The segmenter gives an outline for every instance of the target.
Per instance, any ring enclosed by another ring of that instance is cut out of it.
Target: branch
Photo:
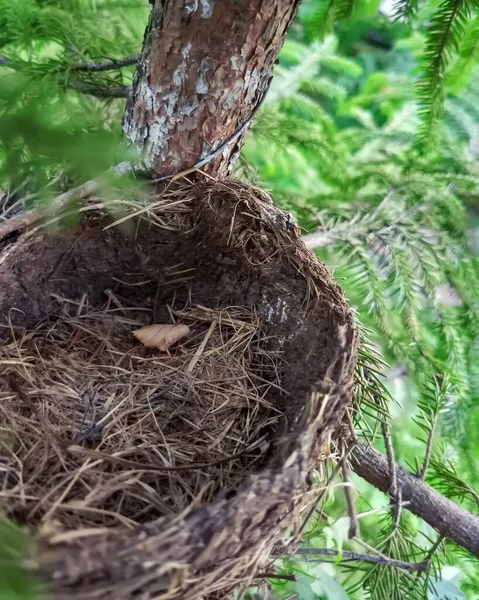
[[[396,465],[396,472],[397,488],[403,501],[408,502],[407,509],[424,520],[442,535],[466,549],[474,555],[479,558],[479,516],[474,515],[445,497],[425,483],[419,478],[400,466]],[[360,441],[352,452],[350,460],[352,468],[356,473],[384,493],[388,493],[390,488],[390,473],[387,458],[364,442]]]
[[[393,567],[408,571],[427,571],[430,565],[430,559],[417,563],[412,563],[396,560],[388,557],[370,554],[366,554],[349,551],[340,551],[333,549],[309,548],[307,549],[300,549],[290,553],[293,555],[322,555],[334,557],[340,557],[341,561],[346,560],[362,561],[379,564],[389,567]]]
[[[424,461],[422,466],[418,475],[422,480],[425,480],[426,474],[429,467],[432,451],[433,441],[437,424],[438,418],[438,414],[436,414],[433,421],[431,429],[430,429],[427,441]]]
[[[120,85],[116,86],[100,87],[96,85],[81,81],[74,80],[70,82],[70,87],[82,93],[101,98],[127,98],[130,92],[131,88],[130,86]]]
[[[35,209],[23,214],[19,215],[0,223],[0,240],[11,233],[24,229],[43,218],[54,212],[58,211],[69,203],[74,200],[79,200],[88,197],[98,190],[98,182],[95,180],[90,180],[82,185],[56,197],[46,208]]]
[[[399,528],[401,505],[401,492],[398,488],[397,483],[397,477],[396,473],[397,467],[395,461],[391,434],[389,426],[385,419],[383,417],[381,424],[382,432],[385,444],[389,475],[390,477],[390,485],[388,490],[388,494],[391,500],[391,512],[393,521],[392,532],[393,533]]]
[[[359,535],[359,524],[354,502],[352,495],[350,484],[349,474],[349,470],[346,462],[344,461],[342,464],[342,477],[345,484],[344,489],[344,493],[347,505],[350,522],[349,530],[348,535],[349,539],[353,539]]]
[[[106,61],[97,63],[89,61],[85,61],[72,69],[76,71],[101,72],[102,71],[117,70],[127,66],[135,65],[138,61],[140,57],[139,53],[138,54],[130,55],[120,59],[107,59]]]
[[[338,240],[338,233],[335,229],[331,230],[325,230],[315,232],[302,236],[303,241],[309,249],[315,249],[322,248],[335,245]]]
[[[301,535],[310,519],[314,513],[315,513],[320,502],[328,490],[330,484],[338,474],[341,470],[343,465],[355,447],[357,442],[353,441],[349,447],[344,451],[338,462],[332,472],[325,485],[321,489],[312,506],[308,513],[304,519],[297,533],[297,536]]]
[[[289,581],[297,581],[297,578],[295,574],[285,574],[265,573],[261,573],[257,575],[256,574],[255,578],[266,579],[277,579]]]
[[[103,72],[102,71],[118,70],[124,67],[134,65],[138,62],[140,55],[138,54],[133,54],[120,59],[108,59],[103,62],[96,63],[87,60],[71,68],[72,71]],[[0,65],[6,65],[12,62],[10,58],[4,56],[0,56]]]

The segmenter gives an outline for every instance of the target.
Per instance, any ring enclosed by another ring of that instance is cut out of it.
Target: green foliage
[[[87,61],[101,61],[107,58],[120,58],[139,51],[148,13],[148,3],[141,0],[129,0],[123,3],[100,0],[93,2],[89,0],[23,0],[13,3],[8,0],[0,0],[0,158],[0,188],[16,189],[21,184],[24,193],[50,194],[72,184],[80,183],[127,158],[120,142],[123,102],[113,99],[103,102],[77,91],[85,89],[92,91],[122,87],[131,82],[133,67],[98,73],[79,68]]]
[[[0,517],[0,597],[3,600],[42,600],[44,595],[40,585],[31,577],[26,568],[22,566],[22,562],[27,553],[27,549],[29,542],[26,532]]]
[[[415,151],[429,109],[416,102],[411,72],[388,70],[372,73],[364,79],[364,70],[329,70],[320,55],[330,56],[340,48],[331,37],[302,47],[297,34],[293,54],[288,44],[281,59],[276,86],[262,112],[244,150],[242,167],[252,162],[255,179],[270,189],[308,232],[315,232],[306,238],[332,267],[363,325],[364,333],[356,374],[354,423],[357,433],[372,441],[381,439],[381,421],[394,418],[393,436],[398,460],[419,474],[430,446],[425,480],[443,494],[477,512],[478,411],[478,384],[477,351],[479,344],[479,262],[470,245],[470,206],[476,202],[479,179],[476,144],[479,121],[476,80],[453,96],[442,95],[446,111],[433,151],[421,157]],[[477,570],[466,568],[456,554],[443,552],[441,545],[433,554],[431,571],[420,576],[375,564],[341,564],[332,571],[351,598],[442,598],[469,585],[477,576]],[[398,529],[389,514],[366,529],[361,528],[362,538],[385,555],[405,561],[419,561],[429,557],[436,537],[430,531],[403,511]],[[313,93],[301,80],[329,78],[345,91],[341,94]],[[329,547],[323,522],[314,523],[304,543],[320,548]],[[322,509],[344,518],[345,505],[337,491]],[[464,582],[441,581],[440,574],[452,564],[460,564]],[[375,343],[399,377],[383,380],[388,369]],[[345,542],[346,547],[360,551],[355,542]],[[362,501],[370,494],[361,483]],[[288,593],[293,593],[295,585],[287,583]],[[398,380],[401,394],[391,383]],[[282,564],[290,573],[294,566]],[[439,122],[440,109],[434,114]]]
[[[434,148],[438,141],[437,131],[439,127],[439,121],[444,111],[444,80],[448,59],[452,51],[457,49],[459,41],[464,31],[464,27],[471,12],[473,5],[463,0],[445,0],[440,5],[431,22],[424,55],[424,70],[422,79],[419,83],[419,99],[423,118],[423,123],[418,135],[418,145],[430,149]]]

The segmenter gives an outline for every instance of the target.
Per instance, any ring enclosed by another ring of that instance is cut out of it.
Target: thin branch
[[[77,71],[99,72],[113,70],[117,70],[127,66],[135,65],[138,61],[140,57],[140,54],[133,54],[120,59],[108,59],[103,62],[92,62],[87,60],[72,69],[72,70]]]
[[[312,548],[300,549],[293,552],[292,555],[304,555],[308,556],[313,555],[321,555],[335,557],[341,557],[341,563],[343,560],[363,561],[401,569],[405,571],[427,571],[430,565],[430,560],[425,560],[418,563],[412,563],[396,560],[388,557],[376,555],[359,553],[350,551],[340,551],[332,549]]]
[[[296,575],[292,574],[286,574],[266,573],[263,573],[256,575],[255,578],[260,579],[277,579],[289,581],[297,581],[297,579]]]
[[[330,484],[342,469],[342,466],[355,447],[357,442],[353,442],[347,449],[336,465],[327,481],[320,491],[314,502],[312,507],[306,516],[301,525],[297,534],[298,538],[304,530],[309,520],[316,511],[318,505],[326,493],[328,489]]]
[[[399,525],[401,498],[397,485],[396,466],[390,429],[385,419],[381,420],[381,427],[386,449],[390,478],[390,486],[388,492],[391,499],[391,512],[393,519],[393,524],[392,533],[394,533]]]
[[[353,539],[359,535],[359,524],[357,514],[353,497],[352,498],[351,483],[349,477],[349,471],[346,462],[343,462],[342,467],[342,475],[343,481],[346,485],[344,487],[344,493],[347,505],[348,512],[350,523],[348,535],[349,539]]]
[[[408,503],[408,510],[421,518],[442,535],[463,547],[477,557],[479,557],[479,517],[451,501],[429,486],[419,478],[402,467],[396,465],[396,474],[397,488],[403,500]],[[364,442],[360,440],[351,455],[350,461],[352,469],[359,475],[378,489],[386,493],[390,491],[390,468],[387,458]]]
[[[70,82],[70,87],[82,93],[101,98],[127,98],[131,90],[131,86],[122,85],[102,87],[89,83],[81,81],[74,80]]]
[[[432,450],[433,441],[437,424],[438,418],[438,414],[436,414],[433,421],[431,429],[430,429],[427,441],[424,461],[422,466],[418,475],[420,479],[425,480],[426,475],[430,462]]]
[[[357,518],[360,519],[371,515],[376,514],[390,510],[390,506],[380,507],[359,513],[357,514]],[[400,507],[407,507],[409,504],[409,502],[402,502]]]
[[[94,62],[86,60],[83,62],[70,68],[73,71],[100,72],[105,71],[118,70],[127,66],[135,65],[138,61],[140,56],[139,54],[133,54],[120,59],[108,59],[102,62]],[[0,65],[7,65],[13,61],[9,58],[4,56],[0,56]]]
[[[438,537],[427,553],[427,554],[424,560],[426,560],[432,563],[432,559],[440,546],[443,542],[445,538],[441,535],[438,536]],[[420,576],[419,572],[417,573],[416,574],[415,579],[418,580]]]
[[[437,539],[431,547],[426,557],[428,559],[432,559],[432,558],[437,550],[444,540],[444,536],[440,535],[439,535]]]
[[[351,414],[351,410],[349,407],[346,409],[345,416],[349,429],[349,431],[351,438],[352,442],[357,442],[359,438],[358,437],[356,432]]]
[[[98,190],[98,181],[94,180],[90,180],[82,185],[56,197],[46,208],[35,209],[26,213],[12,218],[0,223],[0,240],[11,233],[24,229],[52,213],[57,211],[64,207],[73,200],[79,200],[90,196]]]

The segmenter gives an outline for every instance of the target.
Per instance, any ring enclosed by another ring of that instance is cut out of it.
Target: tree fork
[[[298,0],[155,0],[145,35],[144,43],[124,117],[123,128],[126,135],[143,153],[145,167],[152,175],[163,176],[173,175],[192,166],[212,153],[237,131],[249,117],[268,89],[277,56],[300,3]],[[208,172],[218,176],[225,176],[230,173],[243,141],[244,133],[224,149],[222,153],[205,167]]]

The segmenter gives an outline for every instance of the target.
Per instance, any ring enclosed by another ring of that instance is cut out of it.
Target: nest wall
[[[53,598],[94,598],[129,599],[226,597],[233,589],[250,582],[285,529],[298,520],[308,500],[308,477],[328,436],[337,434],[350,397],[358,337],[353,315],[324,265],[305,247],[287,215],[273,205],[266,192],[233,180],[201,183],[178,182],[144,199],[105,201],[98,197],[82,209],[82,223],[76,229],[30,232],[3,248],[0,258],[0,339],[10,352],[18,351],[18,340],[34,339],[34,333],[72,318],[71,306],[104,307],[107,292],[122,304],[140,312],[147,307],[148,322],[165,323],[198,309],[217,315],[240,310],[242,323],[256,322],[255,342],[243,350],[238,363],[264,385],[257,395],[275,418],[266,417],[267,426],[253,430],[267,437],[264,452],[251,454],[252,460],[241,464],[243,470],[228,493],[205,498],[198,494],[177,514],[149,517],[140,522],[93,527],[58,528],[50,521],[25,522],[36,529],[29,565],[43,580]],[[5,360],[0,372],[4,401],[17,410],[23,394],[33,399],[33,389],[25,389],[24,364],[16,365],[16,385],[9,385],[13,366]],[[192,364],[186,348],[172,353],[167,367]],[[212,367],[223,363],[208,350]],[[226,347],[230,337],[221,339],[218,348]],[[212,320],[198,330],[203,336]],[[198,353],[198,345],[189,349],[193,356]],[[93,460],[87,453],[80,460]]]

